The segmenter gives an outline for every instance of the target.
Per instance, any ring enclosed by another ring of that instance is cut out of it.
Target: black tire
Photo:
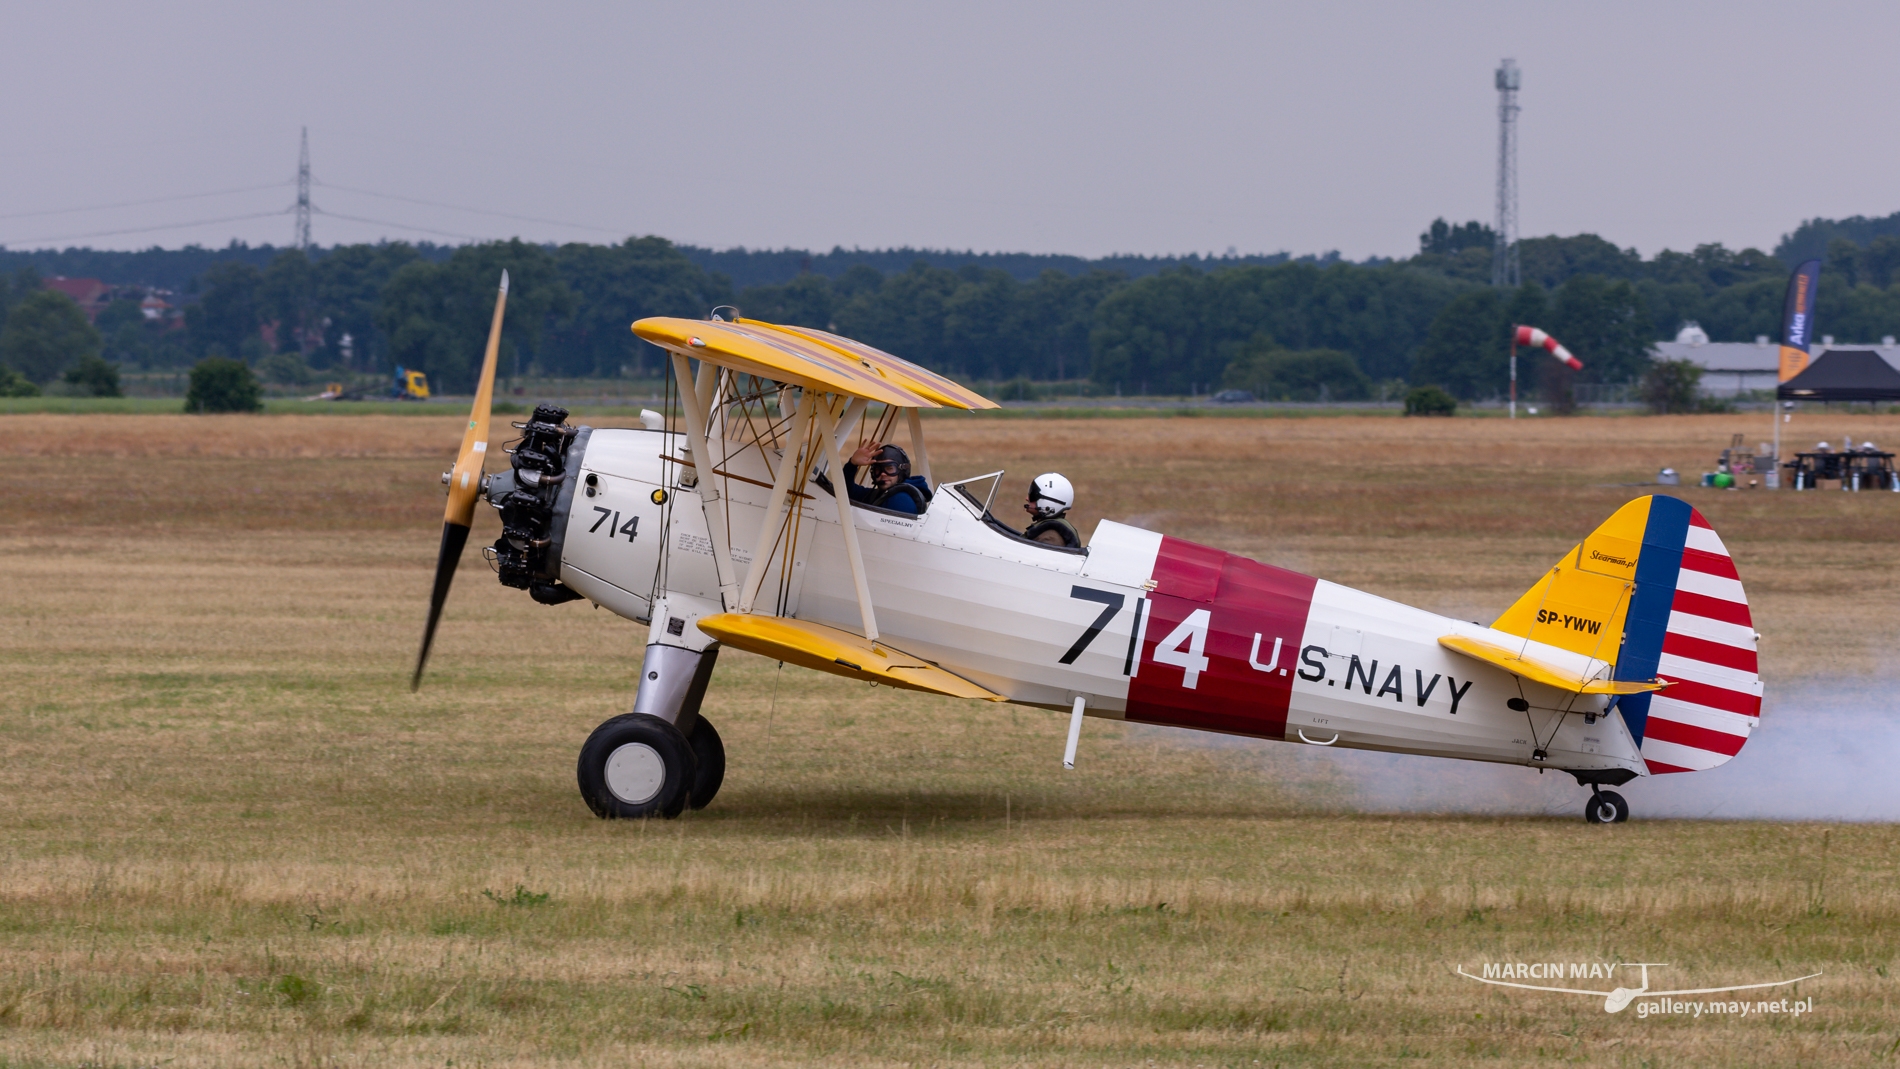
[[[688,802],[698,769],[692,746],[674,725],[651,715],[630,713],[611,718],[595,729],[581,749],[577,767],[579,789],[590,810],[603,819],[677,816]]]
[[[1593,824],[1623,823],[1629,819],[1630,811],[1629,805],[1621,795],[1612,791],[1601,791],[1594,794],[1586,806],[1585,817],[1587,822]]]
[[[726,767],[726,758],[722,740],[712,724],[703,716],[697,716],[694,731],[687,737],[697,762],[697,771],[690,793],[688,805],[693,810],[703,809],[713,800],[722,785]]]

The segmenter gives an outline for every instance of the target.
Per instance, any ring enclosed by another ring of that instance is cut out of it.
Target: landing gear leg
[[[1599,824],[1621,823],[1629,820],[1630,810],[1628,804],[1622,796],[1616,792],[1599,790],[1593,794],[1585,808],[1585,818],[1588,823]]]

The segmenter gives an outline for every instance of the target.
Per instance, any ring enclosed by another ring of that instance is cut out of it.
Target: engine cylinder
[[[583,597],[559,581],[562,545],[576,481],[568,476],[577,470],[592,428],[568,426],[568,410],[551,404],[538,404],[528,422],[513,424],[523,435],[510,445],[511,468],[484,478],[484,497],[499,511],[504,533],[486,552],[504,586],[527,590],[538,603],[557,604]]]

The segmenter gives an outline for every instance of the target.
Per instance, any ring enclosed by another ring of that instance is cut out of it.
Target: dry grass
[[[1891,1058],[1897,1046],[1895,829],[1647,820],[1609,829],[1564,820],[1354,816],[1349,784],[1273,748],[1200,749],[1092,723],[1075,773],[1058,772],[1062,718],[863,688],[737,655],[722,662],[708,708],[732,751],[728,786],[712,809],[672,823],[598,823],[574,797],[572,756],[588,729],[631,701],[640,630],[582,607],[542,608],[492,583],[471,554],[423,693],[402,686],[420,618],[440,501],[435,479],[460,424],[416,417],[15,417],[3,417],[11,514],[0,675],[10,699],[0,728],[0,1065],[1209,1065],[1471,1063],[1850,1065]],[[1757,416],[1526,422],[1360,420],[932,421],[939,474],[1062,469],[1078,482],[1086,518],[1124,517],[1445,610],[1492,613],[1621,501],[1664,462],[1692,473]],[[1891,639],[1894,496],[1689,492],[1733,548],[1757,609],[1770,679],[1862,671]],[[1486,960],[1671,961],[1670,984],[1698,986],[1822,970],[1814,1016],[1705,1020],[1608,1016],[1588,1000],[1479,988],[1450,973]],[[1855,434],[1886,441],[1900,420],[1858,417]]]

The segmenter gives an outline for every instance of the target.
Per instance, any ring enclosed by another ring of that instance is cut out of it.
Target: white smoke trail
[[[1630,803],[1634,819],[1681,818],[1900,822],[1900,688],[1884,678],[1851,681],[1807,681],[1770,687],[1761,724],[1739,755],[1723,766],[1702,772],[1640,778],[1618,789]],[[1324,803],[1362,812],[1418,812],[1505,815],[1580,815],[1589,792],[1566,774],[1475,762],[1453,763],[1433,758],[1228,739],[1222,741],[1256,749],[1276,779],[1290,775],[1295,783],[1323,786]],[[1177,743],[1215,738],[1204,734],[1156,729]]]

